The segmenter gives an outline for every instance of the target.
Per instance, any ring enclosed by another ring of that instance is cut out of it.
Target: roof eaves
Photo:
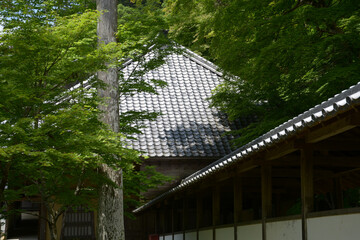
[[[356,104],[360,103],[360,81],[359,83],[342,92],[301,114],[289,120],[270,131],[222,158],[186,178],[177,186],[133,211],[135,214],[153,205],[160,200],[170,194],[178,191],[228,166],[233,163],[240,161],[248,155],[256,153],[262,149],[272,145],[282,139],[289,137],[304,128],[314,125],[324,119],[331,117],[340,112],[347,110]]]

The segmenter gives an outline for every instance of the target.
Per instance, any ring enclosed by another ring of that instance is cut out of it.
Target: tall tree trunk
[[[119,185],[119,188],[113,188],[112,186],[104,185],[102,187],[99,199],[98,216],[98,240],[121,240],[125,239],[123,208],[123,196],[122,171],[115,171],[111,168],[103,164],[102,170],[110,179]],[[105,99],[106,104],[99,107],[104,113],[102,117],[102,121],[109,125],[115,133],[119,131],[119,104],[118,100],[119,96],[118,89],[117,72],[116,68],[110,68],[105,72],[98,72],[98,78],[106,84],[106,88],[97,90],[100,97]],[[107,44],[111,42],[116,42],[115,34],[117,29],[117,0],[97,0],[97,10],[102,12],[102,13],[99,19],[97,30],[99,40],[99,44]]]
[[[49,231],[50,235],[50,239],[53,240],[58,240],[57,228],[56,223],[57,219],[55,217],[54,211],[53,207],[55,206],[50,207],[47,204],[47,216]]]

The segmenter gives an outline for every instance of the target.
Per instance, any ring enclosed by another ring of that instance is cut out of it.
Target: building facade
[[[143,228],[147,236],[153,239],[172,240],[237,240],[241,239],[262,240],[289,240],[324,239],[331,240],[340,239],[351,240],[358,239],[360,235],[360,126],[360,83],[292,119],[186,178],[178,185],[134,211],[141,218],[145,219]]]

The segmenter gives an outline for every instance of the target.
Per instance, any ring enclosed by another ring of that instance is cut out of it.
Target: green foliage
[[[104,61],[110,58],[108,49],[97,49],[96,24],[98,16],[97,12],[86,12],[81,15],[73,15],[65,17],[54,16],[51,23],[40,22],[36,19],[21,20],[16,28],[9,28],[14,25],[9,24],[1,36],[0,53],[0,92],[2,97],[0,107],[0,163],[2,171],[1,182],[7,183],[8,189],[2,184],[0,191],[1,201],[11,202],[23,197],[41,196],[50,213],[55,204],[62,204],[64,208],[53,213],[55,220],[68,206],[89,205],[96,195],[98,186],[109,181],[99,174],[95,174],[100,163],[106,163],[116,169],[131,162],[130,156],[134,157],[139,155],[124,148],[121,135],[117,135],[108,130],[106,126],[99,121],[98,100],[95,92],[81,88],[71,91],[66,90],[74,82],[86,80],[96,69],[105,69]],[[115,155],[122,157],[126,155],[123,162],[116,162]],[[16,23],[10,18],[11,24]]]
[[[115,185],[97,170],[101,164],[106,164],[114,169],[123,169],[125,201],[128,206],[135,206],[140,199],[139,193],[168,179],[150,169],[140,173],[135,167],[141,163],[140,152],[130,149],[125,142],[125,134],[130,135],[144,127],[135,124],[137,120],[154,119],[160,113],[132,112],[125,113],[120,117],[122,133],[116,134],[100,121],[98,106],[103,100],[97,98],[95,87],[102,87],[100,82],[91,75],[100,70],[106,70],[109,62],[120,69],[131,59],[137,63],[131,75],[125,77],[120,73],[119,90],[123,96],[130,96],[137,92],[156,93],[156,88],[167,86],[164,82],[153,79],[146,81],[142,79],[142,75],[163,63],[162,59],[171,47],[161,50],[166,38],[160,35],[154,40],[159,28],[164,29],[154,23],[160,19],[150,11],[150,5],[140,8],[126,8],[131,13],[120,15],[127,20],[119,19],[120,25],[118,34],[119,44],[111,44],[98,48],[96,32],[96,25],[99,14],[95,11],[85,10],[85,1],[67,1],[65,5],[60,4],[66,1],[44,0],[29,1],[20,0],[0,2],[0,18],[5,27],[4,31],[0,36],[0,113],[0,202],[4,201],[10,203],[23,197],[40,196],[55,220],[69,207],[84,206],[94,209],[99,188],[103,183]],[[61,209],[54,211],[54,204],[62,205]],[[124,11],[125,7],[120,6],[120,11]],[[79,87],[72,88],[77,82]],[[147,57],[151,51],[151,60]]]
[[[169,18],[175,22],[172,26],[172,33],[174,37],[192,48],[201,52],[206,57],[215,61],[228,75],[224,83],[215,90],[212,99],[212,105],[228,113],[230,119],[236,119],[250,114],[258,116],[259,122],[257,127],[250,127],[242,133],[247,133],[237,142],[242,144],[276,126],[279,122],[290,118],[317,104],[351,85],[360,81],[359,51],[360,47],[359,37],[360,25],[360,2],[355,0],[322,0],[318,1],[260,0],[251,1],[239,0],[191,0],[185,1],[167,0]],[[208,45],[209,51],[205,50],[204,45]]]
[[[207,0],[200,1],[194,0],[181,0],[177,1],[169,0],[164,2],[164,11],[169,22],[170,27],[169,28],[171,37],[183,45],[191,48],[196,53],[206,56],[208,59],[213,60],[210,54],[211,41],[213,36],[212,23],[214,15],[213,14],[216,10],[216,6],[212,7],[213,1]]]

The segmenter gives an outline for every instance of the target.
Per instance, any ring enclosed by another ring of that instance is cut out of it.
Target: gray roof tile
[[[138,140],[130,140],[130,145],[134,148],[145,152],[145,154],[151,157],[183,157],[181,156],[192,157],[202,156],[205,157],[220,157],[231,152],[230,141],[232,137],[222,135],[230,130],[230,124],[225,120],[223,115],[215,110],[209,108],[209,103],[206,99],[211,96],[211,90],[215,88],[221,81],[221,75],[213,64],[187,50],[181,54],[172,54],[168,56],[165,64],[158,68],[147,73],[143,78],[150,79],[159,79],[167,82],[168,86],[164,88],[158,88],[158,95],[143,93],[138,93],[131,97],[123,98],[120,107],[120,111],[125,112],[130,110],[143,111],[157,111],[163,113],[154,121],[145,121],[140,123],[149,126],[143,130],[143,134],[135,135]],[[124,76],[129,76],[135,65],[133,63],[126,66],[123,70]]]

